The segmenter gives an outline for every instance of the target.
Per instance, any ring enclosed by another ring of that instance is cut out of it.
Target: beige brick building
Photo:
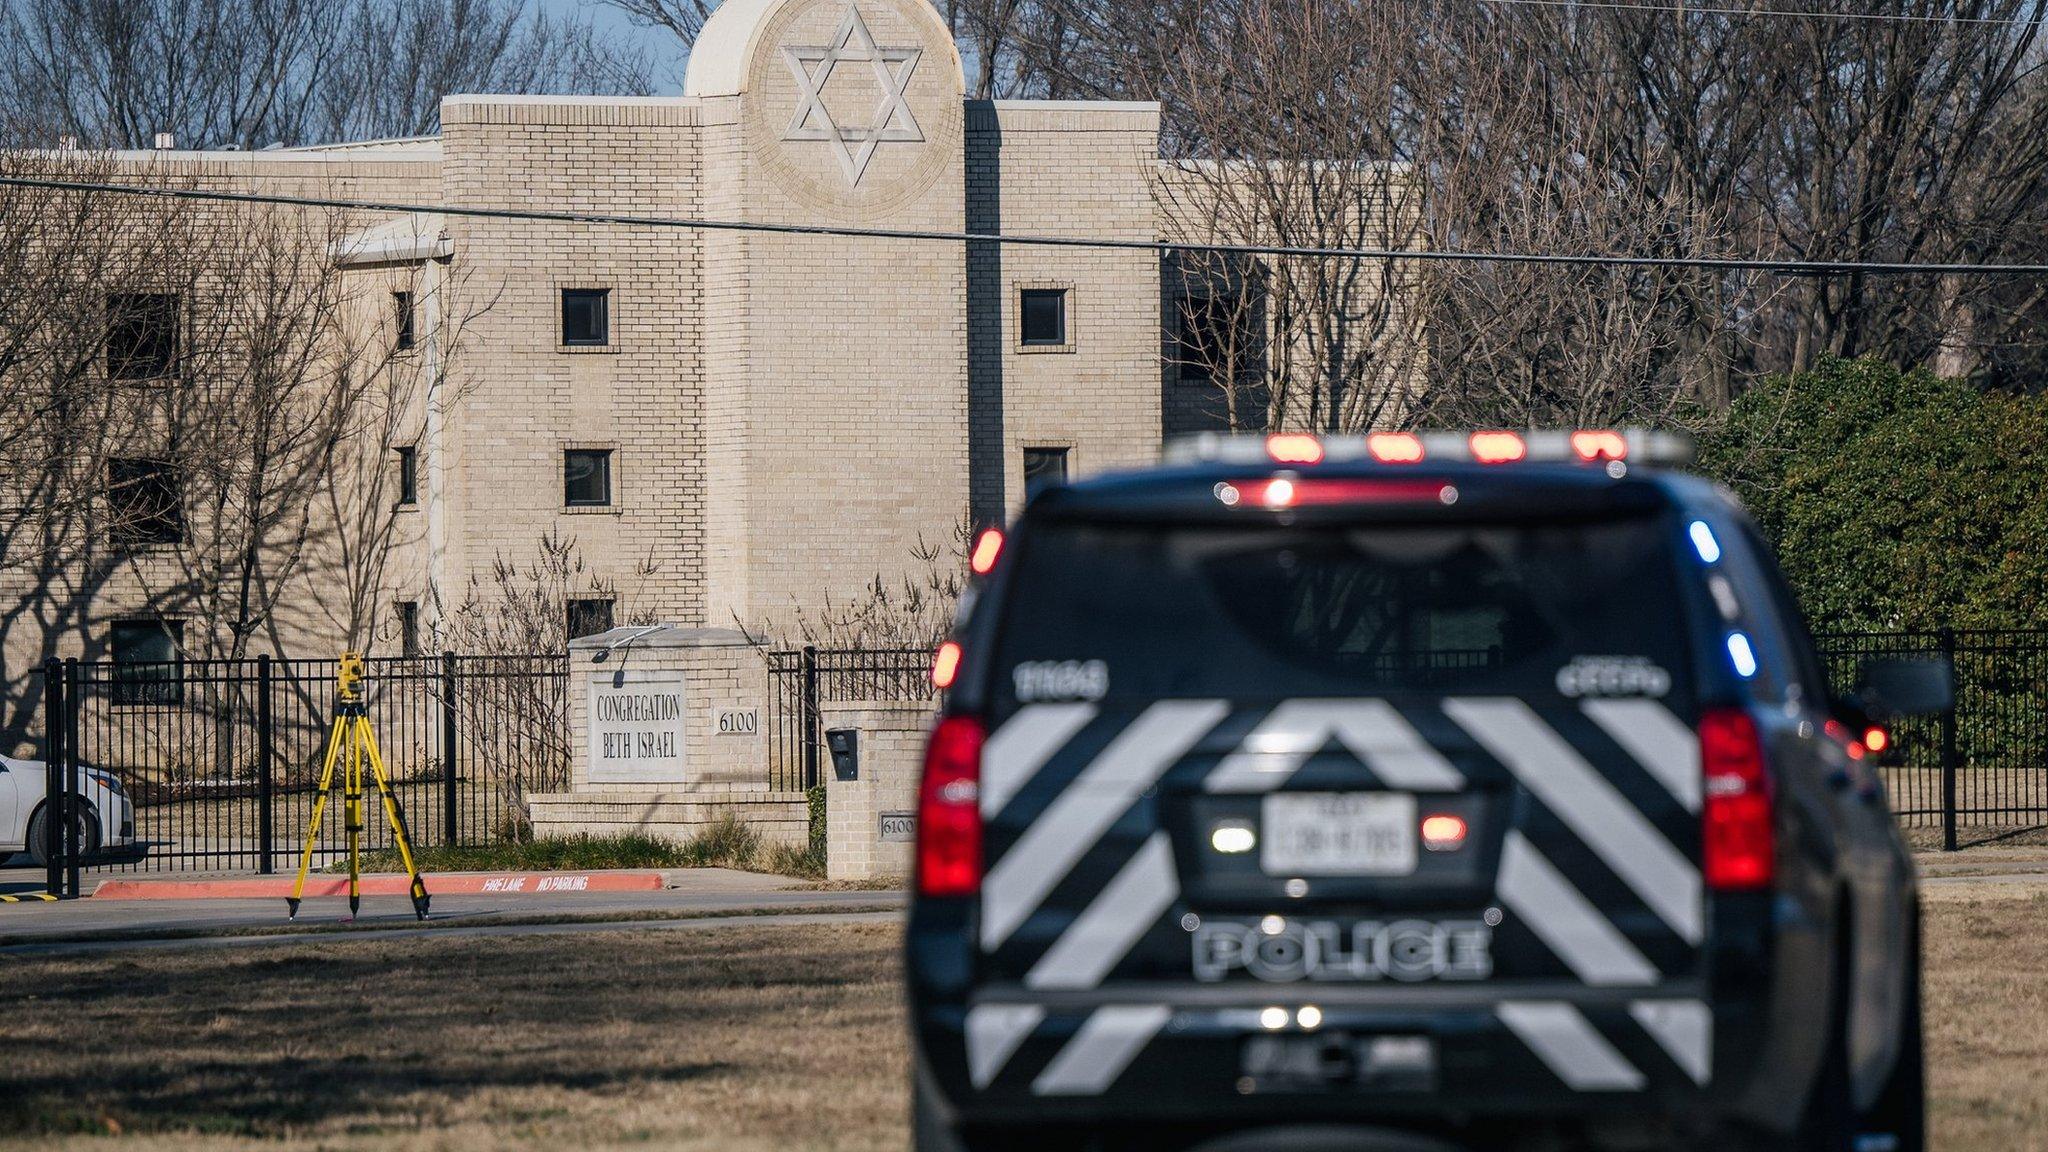
[[[403,360],[426,379],[414,432],[376,448],[382,467],[407,469],[373,641],[390,652],[402,631],[435,645],[437,617],[468,598],[501,558],[519,563],[545,539],[572,540],[584,566],[581,625],[594,628],[614,595],[628,613],[686,625],[778,631],[796,614],[913,567],[916,542],[945,540],[962,520],[990,522],[1019,507],[1034,479],[1151,461],[1165,436],[1209,422],[1211,384],[1184,382],[1175,367],[1177,293],[1158,253],[397,213],[362,221],[333,251],[378,324],[400,325],[388,302],[409,293]],[[202,186],[452,208],[533,209],[725,222],[1045,236],[1149,238],[1161,232],[1159,110],[1151,104],[967,101],[955,43],[925,0],[729,0],[704,29],[681,98],[456,97],[446,100],[438,138],[270,152],[130,154],[122,162]],[[59,633],[16,631],[6,637],[8,682],[46,654],[108,656],[110,622],[180,611],[114,579]],[[330,585],[308,575],[280,596],[279,624],[256,645],[320,656],[346,639],[340,613],[314,607]]]

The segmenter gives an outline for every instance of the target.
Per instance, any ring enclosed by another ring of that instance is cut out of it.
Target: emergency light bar
[[[1413,465],[1433,462],[1495,465],[1550,462],[1601,464],[1616,462],[1680,468],[1694,463],[1695,447],[1691,436],[1680,432],[1639,429],[1565,430],[1390,433],[1333,436],[1301,434],[1252,435],[1207,433],[1170,441],[1163,456],[1167,464],[1229,463],[1256,466],[1276,464],[1312,466],[1323,463],[1372,462],[1387,465]]]

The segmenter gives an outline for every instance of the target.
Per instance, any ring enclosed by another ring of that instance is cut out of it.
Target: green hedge
[[[1702,439],[1701,470],[1734,488],[1767,533],[1817,631],[2033,627],[2048,621],[2048,399],[1984,391],[1968,383],[1866,361],[1834,361],[1805,374],[1768,379],[1743,394],[1722,424]]]

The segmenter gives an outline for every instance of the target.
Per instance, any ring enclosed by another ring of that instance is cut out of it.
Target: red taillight
[[[1518,462],[1526,458],[1528,446],[1520,435],[1510,432],[1480,432],[1472,435],[1469,442],[1471,454],[1474,460],[1482,464],[1497,464]]]
[[[1268,453],[1276,463],[1311,465],[1318,464],[1324,459],[1325,448],[1316,436],[1296,434],[1271,435],[1267,441]]]
[[[1739,709],[1711,710],[1702,715],[1699,728],[1703,782],[1702,869],[1706,886],[1715,891],[1753,891],[1770,888],[1775,874],[1775,839],[1772,795],[1761,740],[1753,718]]]
[[[1283,477],[1267,481],[1241,481],[1218,485],[1217,496],[1226,506],[1236,507],[1242,505],[1278,510],[1297,508],[1389,503],[1450,503],[1456,496],[1446,498],[1447,486],[1439,481],[1406,480],[1294,478]]]
[[[918,809],[917,886],[920,896],[948,898],[966,897],[978,894],[982,869],[982,827],[979,791],[980,761],[986,733],[983,723],[974,717],[950,717],[942,720],[933,732],[927,748]]]

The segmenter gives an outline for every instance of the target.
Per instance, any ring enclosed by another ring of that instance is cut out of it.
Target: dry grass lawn
[[[382,1152],[637,1148],[741,1152],[903,1149],[905,1047],[895,980],[897,934],[887,927],[762,927],[720,932],[656,931],[569,937],[415,940],[4,961],[12,1009],[0,1017],[0,1147],[118,1150],[372,1149]],[[1973,883],[1928,888],[1928,1019],[1936,1150],[1940,1152],[2005,1152],[2048,1148],[2048,885]]]
[[[1972,883],[1926,885],[1926,1017],[1933,1147],[1939,1152],[2041,1152],[2048,1149],[2048,884]]]
[[[0,1146],[37,1148],[490,1150],[517,1149],[859,1150],[903,1147],[906,1051],[896,981],[898,933],[890,926],[842,926],[348,943],[3,961],[11,1009],[0,1017]]]

